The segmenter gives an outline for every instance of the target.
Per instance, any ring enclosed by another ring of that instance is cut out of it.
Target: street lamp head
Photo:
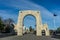
[[[58,16],[55,14],[53,14],[53,16]]]

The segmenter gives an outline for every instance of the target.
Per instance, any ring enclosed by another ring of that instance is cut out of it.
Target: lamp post
[[[55,19],[57,15],[55,14],[53,14],[54,21],[53,19],[54,23],[54,28],[56,28],[56,26],[55,21],[56,23]]]

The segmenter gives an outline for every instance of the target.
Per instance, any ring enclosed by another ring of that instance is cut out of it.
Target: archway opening
[[[29,14],[29,15],[24,16],[23,21],[23,34],[28,34],[29,33],[36,34],[36,20],[35,16]]]
[[[42,30],[42,36],[45,36],[46,34],[45,30]]]

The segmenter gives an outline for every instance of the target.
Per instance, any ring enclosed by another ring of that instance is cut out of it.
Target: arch
[[[28,14],[24,16],[24,18],[23,18],[23,28],[24,26],[28,28],[32,27],[35,30],[36,29],[36,17],[34,15]],[[23,29],[23,34],[25,34],[25,33],[30,33],[31,31],[28,29],[28,31]],[[25,20],[25,18],[30,17],[30,18],[33,18],[30,22],[28,19]],[[26,20],[28,20],[27,22]],[[27,23],[27,24],[24,24]],[[26,21],[26,22],[25,21]]]
[[[23,20],[25,16],[30,15],[34,16],[36,20],[36,35],[38,36],[42,36],[41,31],[42,33],[43,28],[45,31],[46,27],[46,26],[43,27],[41,19],[40,11],[28,10],[22,10],[24,11],[19,11],[18,21],[16,26],[17,34],[18,36],[22,36],[23,34]],[[46,30],[46,35],[50,35],[49,34],[48,32],[50,31]]]
[[[34,18],[36,22],[36,17],[34,15],[28,14],[24,16],[23,21],[24,23],[24,19],[26,16],[30,16],[34,17]]]
[[[40,15],[40,11],[37,11],[27,10],[25,11],[19,11],[19,15],[17,25],[17,35],[18,35],[22,36],[23,34],[22,35],[23,30],[22,25],[23,27],[23,18],[27,15],[33,15],[36,19],[36,35],[39,36],[41,35],[41,30],[40,32],[41,27],[41,23],[42,25]]]
[[[42,36],[46,36],[46,34],[45,30],[42,30],[41,34],[42,32]]]

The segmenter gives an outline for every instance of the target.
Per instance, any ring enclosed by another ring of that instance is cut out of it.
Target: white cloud
[[[34,3],[24,0],[14,0],[12,1],[9,2],[11,3],[7,3],[5,4],[11,7],[13,7],[17,9],[24,10],[30,10],[28,9],[33,10],[40,10],[42,15],[44,16],[42,17],[47,17],[45,16],[52,18],[53,14],[52,16],[52,13],[47,10],[47,9],[40,5],[38,5]]]

